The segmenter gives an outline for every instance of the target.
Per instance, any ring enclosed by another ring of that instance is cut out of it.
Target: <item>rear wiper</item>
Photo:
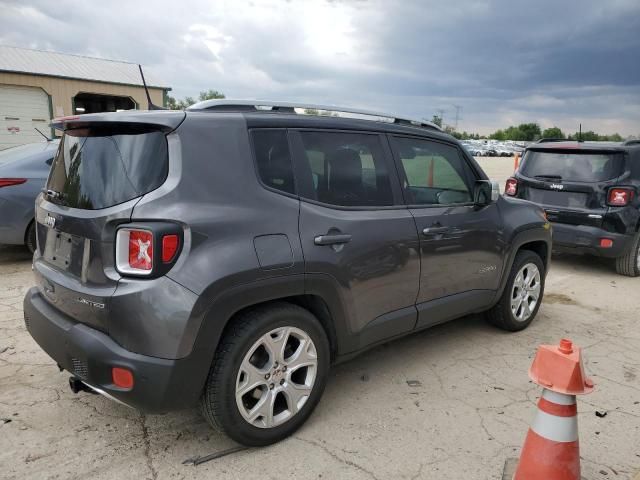
[[[537,179],[544,179],[553,180],[562,181],[562,177],[558,175],[537,175],[533,177]]]

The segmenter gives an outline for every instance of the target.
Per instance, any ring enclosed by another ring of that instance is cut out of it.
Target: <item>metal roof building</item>
[[[46,132],[50,120],[54,117],[77,114],[134,109],[146,109],[147,101],[137,64],[119,61],[7,46],[0,46],[0,149],[40,140],[39,134],[35,131],[35,127]],[[151,97],[154,104],[164,105],[169,87],[145,71]]]

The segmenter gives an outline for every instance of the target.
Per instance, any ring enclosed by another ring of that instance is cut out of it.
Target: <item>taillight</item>
[[[153,234],[150,230],[122,228],[118,230],[116,238],[116,264],[117,268],[121,273],[139,275],[150,275],[153,268]]]
[[[158,221],[154,222],[144,222],[128,224],[118,229],[116,234],[115,265],[118,272],[125,275],[140,276],[155,278],[166,274],[173,266],[180,253],[183,242],[182,229],[174,223]]]
[[[139,270],[152,270],[153,266],[153,235],[151,232],[144,230],[131,230],[129,236],[128,264],[131,268]]]
[[[505,192],[504,193],[509,196],[515,196],[517,193],[518,182],[517,179],[513,178],[509,178],[506,182],[505,188]]]
[[[172,234],[163,236],[162,241],[162,259],[163,263],[167,263],[172,261],[178,249],[179,245],[179,238],[177,234]]]
[[[12,186],[22,184],[24,183],[28,180],[24,178],[0,178],[0,188],[3,187]]]
[[[611,206],[625,206],[632,202],[635,193],[633,189],[629,188],[618,187],[614,187],[609,190],[607,203]]]

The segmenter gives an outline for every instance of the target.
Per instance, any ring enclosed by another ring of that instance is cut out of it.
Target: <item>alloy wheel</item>
[[[236,403],[241,414],[248,423],[259,428],[273,428],[286,422],[299,412],[311,395],[316,378],[318,365],[317,350],[311,338],[306,332],[294,327],[279,327],[263,335],[253,344],[244,357],[239,369],[236,382]]]
[[[515,319],[521,322],[527,321],[531,316],[537,305],[540,297],[541,287],[541,276],[538,267],[532,263],[526,263],[518,272],[514,280],[511,297],[511,310]]]

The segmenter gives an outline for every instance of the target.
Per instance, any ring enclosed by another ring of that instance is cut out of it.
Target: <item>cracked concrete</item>
[[[616,276],[610,262],[590,258],[554,257],[547,284],[547,298],[535,323],[526,331],[511,335],[490,327],[479,317],[467,317],[379,347],[332,369],[326,393],[309,421],[291,438],[267,448],[242,451],[195,467],[181,464],[185,459],[231,448],[234,443],[210,428],[195,409],[158,416],[141,414],[97,395],[70,393],[66,373],[59,373],[53,361],[39,349],[26,332],[22,318],[22,297],[32,283],[29,255],[23,249],[0,247],[0,479],[110,479],[114,478],[163,479],[221,478],[370,479],[501,479],[505,459],[518,456],[541,389],[528,381],[527,373],[538,343],[554,343],[566,336],[585,348],[586,369],[596,382],[596,392],[578,399],[582,468],[585,479],[633,479],[640,469],[640,286],[640,280]],[[605,418],[595,417],[595,410],[608,412]],[[418,380],[419,386],[407,385],[408,380]]]

